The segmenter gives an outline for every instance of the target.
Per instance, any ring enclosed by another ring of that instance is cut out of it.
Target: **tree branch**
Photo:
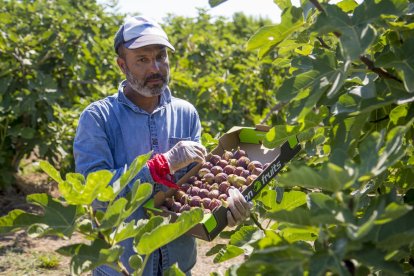
[[[266,117],[259,123],[261,124],[265,124],[265,122],[269,119],[272,114],[282,109],[286,104],[285,102],[280,102],[278,103],[272,107],[270,111],[266,114]]]

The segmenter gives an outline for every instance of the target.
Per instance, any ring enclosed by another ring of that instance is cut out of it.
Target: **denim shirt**
[[[74,154],[76,171],[86,176],[90,172],[104,169],[113,171],[115,174],[113,180],[119,178],[124,170],[125,166],[129,166],[136,157],[153,150],[153,154],[166,152],[180,140],[200,141],[201,126],[198,114],[193,105],[186,101],[171,96],[169,88],[165,89],[160,98],[159,106],[150,114],[141,109],[131,102],[123,93],[125,81],[120,84],[117,94],[90,104],[81,114],[74,142]],[[176,262],[183,272],[189,272],[196,262],[196,245],[193,237],[184,235],[151,254],[150,258],[145,268],[144,275],[158,275],[160,267],[164,270]],[[141,183],[147,182],[153,184],[155,192],[161,190],[166,190],[166,187],[154,182],[147,166],[142,169],[135,178],[140,179]],[[131,272],[128,262],[129,257],[135,253],[132,246],[133,239],[129,239],[119,243],[125,247],[121,260],[125,267]],[[100,266],[94,271],[94,275],[122,275],[108,266]],[[144,209],[140,208],[126,220],[128,221],[146,218]],[[119,195],[124,196],[129,192],[134,179]],[[186,172],[182,170],[175,174],[176,180]]]

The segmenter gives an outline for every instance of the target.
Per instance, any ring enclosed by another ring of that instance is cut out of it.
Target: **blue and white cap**
[[[116,53],[122,43],[126,48],[130,49],[134,49],[150,45],[158,44],[163,45],[169,48],[173,51],[175,51],[175,49],[171,44],[168,39],[167,35],[159,24],[153,20],[149,18],[141,16],[136,16],[127,18],[116,34],[114,41],[114,46]]]

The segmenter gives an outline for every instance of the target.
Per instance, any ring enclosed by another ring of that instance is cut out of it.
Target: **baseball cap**
[[[115,52],[117,52],[118,47],[122,44],[129,49],[134,49],[142,47],[149,45],[158,44],[163,45],[169,48],[173,51],[175,51],[175,49],[171,44],[168,39],[167,35],[164,31],[159,24],[152,19],[147,17],[141,16],[128,17],[115,35],[114,44]]]

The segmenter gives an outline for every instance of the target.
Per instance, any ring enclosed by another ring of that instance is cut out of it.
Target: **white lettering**
[[[278,161],[278,162],[272,165],[271,166],[270,170],[265,174],[261,177],[261,181],[264,185],[268,183],[269,182],[271,178],[273,178],[281,167],[282,166],[280,161]]]

